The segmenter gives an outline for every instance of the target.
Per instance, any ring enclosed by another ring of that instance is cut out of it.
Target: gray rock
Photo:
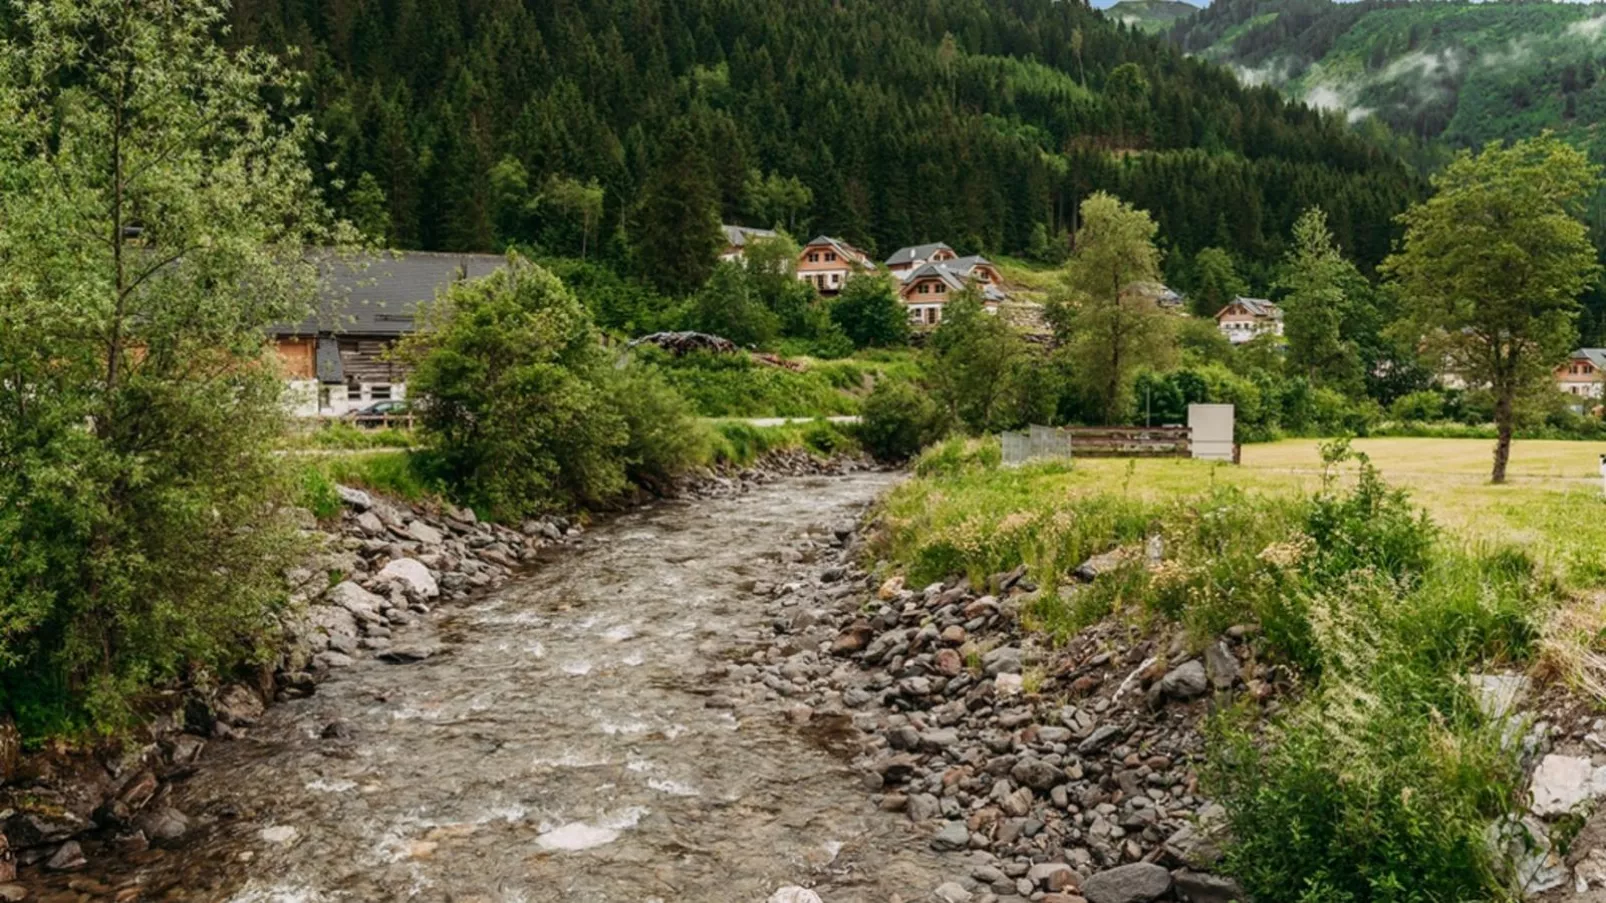
[[[1174,879],[1176,889],[1194,903],[1232,903],[1248,899],[1243,889],[1232,879],[1207,873],[1195,872],[1184,869],[1177,872]]]
[[[1083,581],[1090,582],[1118,567],[1126,561],[1126,555],[1118,549],[1098,555],[1093,556],[1086,560],[1073,571],[1073,575]]]
[[[1046,791],[1058,784],[1064,783],[1066,779],[1063,770],[1047,763],[1040,759],[1026,758],[1015,763],[1010,772],[1010,776],[1015,782],[1037,790]]]
[[[1124,730],[1113,725],[1103,725],[1094,730],[1088,737],[1078,744],[1077,750],[1079,754],[1084,755],[1099,751],[1124,735]]]
[[[768,899],[767,903],[822,903],[821,898],[813,891],[792,884],[778,889]]]
[[[1566,756],[1551,754],[1544,757],[1533,773],[1530,788],[1531,799],[1530,811],[1543,817],[1568,814],[1587,802],[1606,795],[1606,766],[1596,769],[1588,758]]]
[[[1241,678],[1241,667],[1224,642],[1219,641],[1206,647],[1204,651],[1205,668],[1213,687],[1218,691],[1229,690]]]
[[[425,660],[441,652],[439,646],[423,643],[407,643],[395,645],[382,651],[376,656],[379,660],[394,664],[406,664]]]
[[[137,823],[139,827],[152,842],[170,842],[182,837],[189,831],[189,820],[181,811],[171,807],[162,807],[143,814]]]
[[[1480,709],[1487,719],[1496,720],[1513,714],[1531,687],[1531,680],[1523,675],[1489,674],[1472,674],[1465,678],[1473,692]]]
[[[1193,699],[1206,693],[1210,686],[1204,665],[1197,660],[1190,660],[1166,673],[1160,682],[1161,692],[1171,698],[1182,700]]]
[[[1091,903],[1148,903],[1165,895],[1171,889],[1172,877],[1166,869],[1153,863],[1137,862],[1100,872],[1088,878],[1081,886],[1082,895]]]
[[[354,615],[345,608],[332,605],[313,605],[308,608],[307,621],[313,627],[331,636],[336,635],[355,636],[359,629]]]
[[[1021,652],[1017,647],[1005,646],[988,651],[981,659],[984,672],[989,676],[996,676],[1000,674],[1019,674],[1022,669]]]
[[[354,582],[347,580],[330,589],[326,594],[326,598],[329,603],[344,609],[358,620],[371,623],[383,621],[383,617],[380,613],[387,603],[383,598],[363,588]]]
[[[932,847],[940,851],[955,851],[962,850],[968,847],[970,834],[963,821],[949,821],[934,835],[931,841]]]
[[[1033,865],[1027,873],[1027,878],[1034,885],[1048,891],[1053,892],[1078,885],[1079,877],[1071,867],[1063,863],[1050,862]]]
[[[372,511],[366,511],[357,516],[355,522],[358,528],[369,537],[379,537],[385,535],[386,529],[382,521]]]
[[[0,901],[6,901],[6,903],[20,903],[28,898],[28,889],[18,884],[0,884]]]
[[[942,903],[970,903],[972,895],[966,888],[956,882],[946,882],[938,887],[934,892],[935,898]]]
[[[905,811],[911,821],[918,823],[937,817],[941,811],[941,805],[939,800],[935,795],[927,793],[917,793],[911,795],[906,802]]]
[[[337,484],[335,488],[340,499],[347,506],[359,511],[366,511],[373,507],[373,499],[367,492],[357,489]]]
[[[87,860],[78,841],[70,840],[60,846],[55,852],[45,863],[45,869],[52,871],[68,871],[80,869],[87,865]]]
[[[413,558],[401,558],[389,562],[376,576],[376,580],[398,582],[418,596],[427,599],[439,597],[439,589],[435,579],[425,565]]]
[[[421,543],[428,545],[439,545],[444,541],[444,537],[440,531],[421,520],[414,519],[408,523],[406,529],[407,535]]]

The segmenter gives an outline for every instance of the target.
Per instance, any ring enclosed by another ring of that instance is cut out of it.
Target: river
[[[198,825],[176,848],[136,857],[100,856],[74,882],[90,898],[138,883],[138,899],[295,903],[330,900],[549,901],[763,901],[782,884],[812,885],[827,903],[921,899],[953,872],[901,815],[877,811],[850,766],[856,735],[837,718],[789,719],[790,702],[741,693],[726,676],[727,663],[746,641],[768,632],[774,614],[753,584],[808,578],[810,560],[892,480],[885,474],[793,479],[722,499],[661,503],[613,518],[513,583],[466,605],[442,608],[403,635],[408,642],[442,645],[436,656],[407,666],[366,659],[323,684],[314,696],[274,707],[246,738],[210,744],[196,774],[179,784],[172,801]],[[69,879],[57,875],[34,887],[46,900],[59,894]]]

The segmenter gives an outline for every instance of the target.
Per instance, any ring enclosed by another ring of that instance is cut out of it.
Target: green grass
[[[416,444],[417,439],[413,431],[393,428],[364,429],[343,421],[331,421],[314,425],[307,429],[292,431],[285,436],[284,446],[289,449],[312,450],[353,450],[409,448]]]
[[[1553,616],[1574,604],[1557,579],[1600,580],[1558,550],[1599,544],[1578,536],[1581,499],[1546,484],[1575,473],[1583,447],[1530,442],[1519,449],[1530,484],[1495,488],[1535,526],[1532,535],[1498,538],[1483,523],[1442,527],[1388,476],[1428,475],[1442,487],[1428,507],[1441,515],[1484,510],[1476,477],[1489,444],[1459,440],[1374,440],[1362,443],[1383,468],[1321,453],[1314,443],[1288,442],[1246,449],[1242,468],[1187,460],[1090,460],[1001,469],[991,440],[952,440],[923,454],[912,477],[884,497],[868,553],[905,575],[910,586],[958,574],[974,582],[1024,562],[1040,590],[1026,599],[1022,623],[1057,644],[1098,620],[1112,617],[1159,634],[1180,633],[1192,654],[1232,625],[1255,624],[1252,661],[1285,666],[1299,689],[1274,713],[1249,703],[1224,709],[1210,724],[1205,791],[1226,806],[1233,837],[1225,867],[1258,899],[1283,899],[1291,886],[1308,902],[1502,899],[1502,883],[1481,832],[1514,805],[1521,776],[1513,751],[1499,744],[1500,725],[1484,720],[1461,679],[1468,670],[1529,667],[1546,645]],[[1088,586],[1066,576],[1086,556],[1120,549],[1125,561]],[[1163,544],[1163,559],[1150,563],[1144,551],[1154,540]]]
[[[920,367],[918,352],[908,349],[863,351],[850,358],[827,360],[800,358],[787,361],[797,369],[777,366],[741,355],[690,354],[679,358],[655,357],[668,383],[684,396],[700,416],[717,418],[756,417],[807,417],[855,415],[876,382],[883,379],[910,380],[918,378]]]

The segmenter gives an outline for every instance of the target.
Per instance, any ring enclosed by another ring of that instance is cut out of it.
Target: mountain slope
[[[1148,33],[1158,33],[1173,27],[1177,21],[1187,17],[1198,11],[1198,7],[1181,0],[1121,0],[1106,9],[1107,16]]]
[[[1382,2],[1334,3],[1329,0],[1221,0],[1195,18],[1177,24],[1169,35],[1184,50],[1234,67],[1248,83],[1277,85],[1291,96],[1328,109],[1342,110],[1354,122],[1374,115],[1397,132],[1427,139],[1442,138],[1453,146],[1470,147],[1492,140],[1529,136],[1548,128],[1599,153],[1606,148],[1600,132],[1606,106],[1606,7],[1561,3]]]
[[[1241,87],[1227,72],[1118,25],[1081,4],[1039,0],[603,0],[241,0],[230,39],[300,52],[293,61],[310,72],[309,96],[328,140],[321,149],[335,202],[400,246],[476,250],[518,240],[560,253],[579,253],[582,227],[544,192],[552,176],[596,181],[606,193],[593,247],[616,260],[629,259],[632,216],[653,173],[680,166],[725,220],[836,234],[878,253],[912,241],[943,239],[969,249],[1017,253],[1043,247],[1058,230],[1070,228],[1075,204],[1096,188],[1117,191],[1151,208],[1182,256],[1221,243],[1246,260],[1275,260],[1292,220],[1304,206],[1321,202],[1332,214],[1341,239],[1367,262],[1385,252],[1393,216],[1420,187],[1402,165],[1329,119],[1282,100],[1275,91]],[[810,193],[807,203],[754,191],[752,174],[798,180]]]

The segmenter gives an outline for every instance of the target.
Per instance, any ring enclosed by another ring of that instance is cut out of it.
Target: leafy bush
[[[886,381],[877,385],[865,402],[859,432],[860,439],[869,453],[884,461],[901,461],[915,456],[924,447],[939,438],[944,431],[942,411],[924,391],[908,383]]]
[[[849,277],[839,296],[830,304],[830,318],[856,347],[901,345],[907,343],[910,329],[907,310],[898,299],[893,282],[887,277],[860,274]]]
[[[431,315],[433,326],[410,337],[403,352],[416,363],[409,389],[421,400],[422,426],[430,448],[421,458],[426,470],[439,475],[456,497],[499,519],[515,519],[538,510],[604,501],[624,489],[631,475],[656,475],[690,460],[694,453],[681,435],[694,436],[685,408],[653,372],[615,372],[584,309],[555,276],[514,256],[507,267],[481,280],[455,284]]]
[[[1395,420],[1423,422],[1441,420],[1444,415],[1444,398],[1440,393],[1429,390],[1423,390],[1404,395],[1394,401],[1389,408],[1389,413]]]

